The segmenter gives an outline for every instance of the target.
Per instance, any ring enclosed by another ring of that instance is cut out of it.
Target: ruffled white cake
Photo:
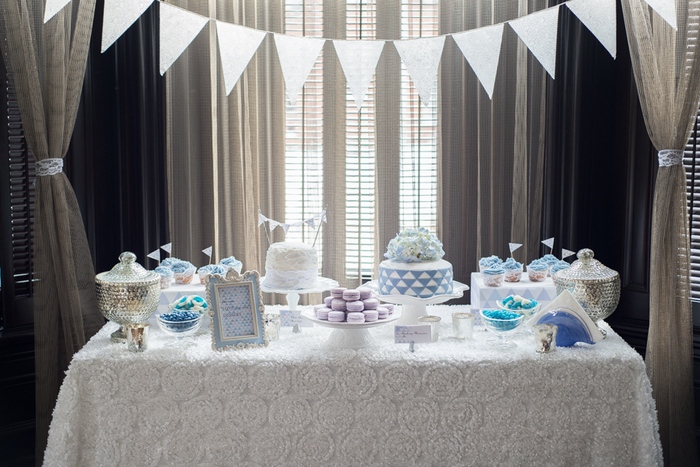
[[[378,289],[380,295],[406,295],[421,298],[429,298],[435,295],[449,294],[453,292],[453,269],[451,263],[442,259],[444,252],[440,241],[425,228],[404,230],[390,242],[385,256],[390,259],[381,262],[379,266]]]
[[[316,250],[309,244],[293,242],[279,242],[271,245],[268,250],[266,260],[264,285],[269,288],[291,290],[312,288],[316,285],[318,277],[318,262]]]

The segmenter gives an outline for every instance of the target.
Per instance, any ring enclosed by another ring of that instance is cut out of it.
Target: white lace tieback
[[[59,174],[63,171],[63,158],[47,158],[49,159],[39,160],[36,163],[36,176],[47,176]]]
[[[674,150],[668,149],[659,151],[658,155],[659,165],[661,167],[667,167],[682,164],[683,160],[684,150]]]

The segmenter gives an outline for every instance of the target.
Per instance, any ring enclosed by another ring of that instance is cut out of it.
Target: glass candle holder
[[[548,353],[556,350],[556,339],[558,328],[558,326],[554,324],[537,324],[533,326],[536,349],[537,353]]]
[[[458,339],[473,339],[474,319],[474,315],[470,312],[456,312],[452,314],[452,318],[454,337]]]
[[[127,345],[127,349],[132,352],[144,352],[148,347],[149,323],[141,323],[139,324],[130,324],[126,326]]]
[[[439,335],[439,330],[441,318],[438,316],[426,315],[428,316],[421,316],[417,319],[419,324],[430,324],[431,328],[431,341],[434,342],[438,341]]]

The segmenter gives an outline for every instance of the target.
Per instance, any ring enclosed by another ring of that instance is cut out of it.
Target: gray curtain
[[[669,166],[660,165],[656,181],[652,217],[652,242],[650,280],[650,318],[646,357],[647,372],[651,381],[659,419],[659,428],[666,465],[696,465],[697,458],[694,427],[693,363],[693,335],[690,296],[690,269],[689,226],[686,196],[686,172],[680,158],[690,135],[700,100],[700,53],[696,47],[700,28],[697,18],[700,13],[697,3],[684,0],[676,0],[677,26],[676,31],[642,0],[623,0],[622,5],[632,65],[646,127],[656,150],[675,150],[678,155],[677,163]]]
[[[36,177],[34,260],[37,284],[34,298],[36,398],[36,459],[39,464],[42,459],[53,408],[64,373],[72,356],[105,323],[96,306],[94,271],[79,207],[71,185],[63,172],[55,175]],[[37,161],[63,158],[68,150],[78,109],[92,29],[95,0],[74,0],[46,24],[43,24],[44,2],[28,0],[4,0],[0,9],[0,30],[4,31],[7,39],[0,44],[15,74],[15,83],[26,140]]]
[[[441,63],[440,75],[439,152],[439,235],[445,245],[446,258],[453,263],[456,279],[467,282],[480,257],[496,254],[502,257],[509,257],[508,242],[524,244],[514,255],[516,260],[526,262],[540,256],[539,252],[544,154],[544,140],[546,73],[510,28],[505,27],[501,55],[493,96],[491,101],[453,40],[447,39]],[[507,21],[548,7],[547,0],[522,0],[515,2],[445,0],[440,3],[440,34],[453,33]]]

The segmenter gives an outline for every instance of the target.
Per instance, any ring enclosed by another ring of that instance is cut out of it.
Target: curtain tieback
[[[659,167],[668,167],[682,164],[683,160],[684,150],[676,150],[666,149],[658,152]]]
[[[49,176],[58,174],[63,172],[63,158],[47,158],[49,159],[39,160],[36,163],[36,176]]]

